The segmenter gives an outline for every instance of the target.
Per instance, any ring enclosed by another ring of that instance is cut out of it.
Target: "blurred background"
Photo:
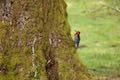
[[[87,67],[91,73],[93,73],[95,76],[103,78],[109,77],[110,79],[107,80],[120,80],[120,40],[120,0],[66,0],[68,7],[67,6],[68,14],[68,18],[71,28],[71,33],[73,37],[76,30],[79,30],[81,33],[81,40],[80,45],[77,51],[79,55],[80,58]],[[103,80],[105,79],[100,79]]]

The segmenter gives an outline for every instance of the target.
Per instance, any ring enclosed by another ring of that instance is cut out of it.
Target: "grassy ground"
[[[109,13],[108,10],[109,9],[102,8],[102,7],[101,3],[95,4],[95,0],[89,0],[88,2],[84,2],[87,0],[74,0],[76,1],[67,0],[68,5],[69,21],[69,22],[71,26],[72,32],[71,30],[72,37],[75,32],[75,30],[80,30],[81,32],[81,40],[79,49],[77,51],[80,57],[80,58],[85,64],[92,73],[93,71],[93,74],[101,76],[106,75],[104,76],[116,75],[120,76],[120,22],[120,17],[119,19],[117,12],[116,14],[111,12],[112,10],[109,10],[110,11]],[[95,11],[96,10],[100,8],[101,9],[96,12],[92,13],[89,10],[94,7]],[[92,2],[89,2],[90,1]],[[91,13],[88,13],[89,12]]]

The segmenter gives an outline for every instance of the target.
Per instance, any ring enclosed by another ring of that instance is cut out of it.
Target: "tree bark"
[[[67,16],[66,9],[67,5],[65,4],[64,0],[1,0],[0,3],[0,13],[1,11],[0,18],[1,22],[0,23],[0,33],[1,31],[0,40],[0,59],[1,57],[0,64],[0,79],[3,80],[89,80],[90,76],[87,72],[83,65],[79,61],[76,57],[76,52],[74,48],[72,39],[70,33],[70,29],[69,25],[67,21]]]

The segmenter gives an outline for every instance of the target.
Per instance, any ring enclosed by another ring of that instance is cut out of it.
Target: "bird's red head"
[[[76,35],[80,35],[80,33],[82,32],[78,31],[74,34]]]

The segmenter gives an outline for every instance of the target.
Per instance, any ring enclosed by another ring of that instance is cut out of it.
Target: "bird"
[[[77,48],[78,48],[80,41],[80,34],[81,32],[80,31],[76,31],[76,33],[74,35],[74,47]]]

